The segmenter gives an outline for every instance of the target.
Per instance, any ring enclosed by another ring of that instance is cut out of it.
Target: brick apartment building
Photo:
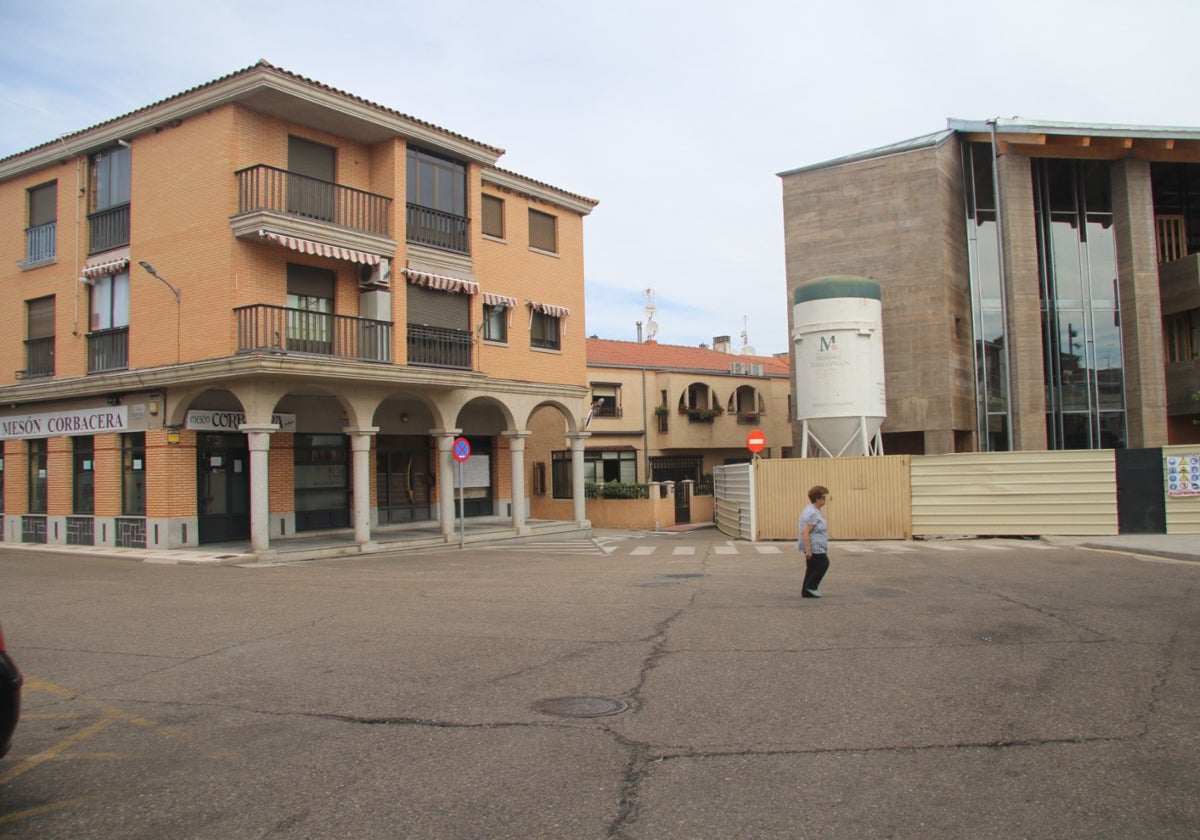
[[[0,428],[4,540],[163,548],[247,539],[259,553],[279,538],[331,529],[353,529],[355,541],[369,543],[373,528],[409,522],[438,521],[449,538],[456,513],[451,442],[463,435],[473,447],[464,490],[466,516],[503,516],[522,530],[527,518],[526,422],[540,406],[561,412],[581,478],[584,436],[578,426],[589,400],[584,334],[583,220],[597,202],[495,166],[502,150],[261,62],[122,116],[0,160],[0,275],[9,303],[0,314]],[[584,521],[582,493],[578,492],[574,519]]]
[[[1002,119],[978,122],[949,120],[948,130],[782,173],[790,327],[796,287],[828,275],[867,275],[881,284],[887,408],[882,437],[886,453],[1115,448],[1139,449],[1199,441],[1200,341],[1200,129],[1071,124]]]

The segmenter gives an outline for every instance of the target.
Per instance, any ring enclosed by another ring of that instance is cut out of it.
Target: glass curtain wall
[[[1105,161],[1034,159],[1033,181],[1039,265],[1046,392],[1048,448],[1053,449],[1123,448],[1125,444],[1125,403],[1121,333],[1109,168]]]
[[[964,143],[963,153],[967,240],[973,313],[973,334],[975,338],[976,427],[979,451],[1008,451],[1011,447],[1009,413],[1006,325],[1002,289],[1002,278],[991,148],[990,144]]]

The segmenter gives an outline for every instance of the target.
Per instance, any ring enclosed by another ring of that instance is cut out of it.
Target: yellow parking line
[[[68,808],[102,798],[98,796],[91,795],[76,798],[22,811],[6,814],[0,814],[0,825],[11,823]]]

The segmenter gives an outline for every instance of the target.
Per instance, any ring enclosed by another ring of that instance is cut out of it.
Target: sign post
[[[756,429],[750,432],[747,437],[746,444],[748,449],[753,453],[756,459],[759,453],[765,448],[766,444],[765,434],[761,431]]]
[[[465,505],[463,471],[463,463],[469,459],[471,452],[469,441],[463,437],[457,437],[453,443],[452,454],[457,463],[457,472],[459,491],[460,549],[464,548],[465,538]]]

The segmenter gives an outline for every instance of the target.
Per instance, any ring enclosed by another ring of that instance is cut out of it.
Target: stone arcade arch
[[[193,524],[175,544],[244,539],[248,535],[253,553],[269,553],[272,539],[291,537],[306,530],[352,527],[355,542],[364,548],[372,545],[373,529],[410,522],[437,521],[447,542],[455,537],[453,440],[460,434],[498,442],[481,513],[508,515],[517,534],[527,533],[525,450],[529,418],[538,407],[551,406],[564,417],[579,483],[573,515],[578,525],[587,526],[582,487],[583,443],[589,435],[581,430],[583,396],[545,400],[545,392],[490,394],[474,390],[384,386],[279,377],[250,378],[176,390],[169,395],[165,425],[179,433],[183,449],[195,451],[196,503],[190,514],[178,508],[174,518]],[[403,505],[394,505],[393,464],[386,461],[397,451],[416,453],[425,450],[423,498],[418,502],[414,484],[403,485]],[[507,474],[511,482],[508,511],[494,492]],[[225,482],[218,493],[203,485],[216,477]],[[407,521],[396,508],[406,507]]]

